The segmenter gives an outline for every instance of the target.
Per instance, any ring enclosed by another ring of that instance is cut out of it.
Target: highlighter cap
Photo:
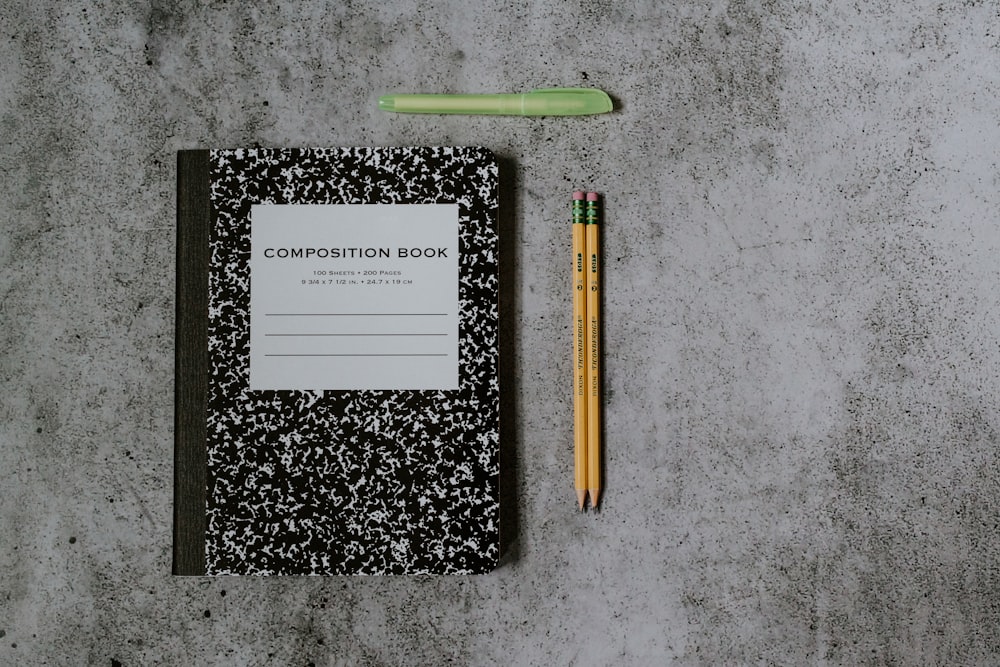
[[[584,88],[549,88],[533,90],[523,95],[522,115],[560,116],[575,115],[585,115],[607,113],[613,111],[613,104],[609,96],[604,92],[598,89]]]

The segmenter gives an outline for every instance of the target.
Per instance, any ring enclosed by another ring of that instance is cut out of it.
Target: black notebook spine
[[[210,210],[209,150],[191,150],[178,152],[177,171],[177,240],[175,384],[175,437],[173,575],[204,575],[206,571],[205,549],[206,521],[206,446],[207,438],[206,413],[208,366],[208,281]]]

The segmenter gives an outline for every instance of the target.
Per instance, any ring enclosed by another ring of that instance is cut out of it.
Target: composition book
[[[476,574],[493,570],[499,558],[498,166],[490,151],[480,148],[418,147],[181,151],[178,156],[178,211],[174,574],[189,575]]]

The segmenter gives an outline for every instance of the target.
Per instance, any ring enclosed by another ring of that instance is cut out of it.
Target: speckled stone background
[[[717,664],[990,665],[1000,664],[1000,290],[1000,9],[995,2],[590,1],[510,2],[108,2],[0,0],[0,665],[713,665]],[[171,576],[175,152],[181,148],[253,146],[485,145],[500,155],[505,172],[503,225],[505,338],[504,557],[494,575],[469,578],[177,578]],[[569,194],[578,187],[606,194],[606,492],[600,513],[575,512],[571,476],[570,342],[567,256]],[[616,99],[617,111],[598,117],[541,119],[389,115],[376,110],[383,92],[490,92],[573,85],[602,87]]]

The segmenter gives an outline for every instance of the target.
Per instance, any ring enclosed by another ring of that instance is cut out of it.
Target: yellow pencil
[[[587,325],[586,308],[586,239],[584,219],[584,192],[573,192],[572,222],[572,242],[573,264],[572,275],[573,303],[573,365],[574,448],[575,487],[579,508],[583,510],[586,499],[588,485],[587,468],[587,376],[586,329]]]
[[[600,321],[601,294],[600,285],[600,241],[598,213],[598,193],[588,192],[586,196],[586,224],[587,284],[587,314],[586,345],[589,362],[587,366],[587,461],[588,491],[592,508],[597,508],[601,489],[601,430]]]

